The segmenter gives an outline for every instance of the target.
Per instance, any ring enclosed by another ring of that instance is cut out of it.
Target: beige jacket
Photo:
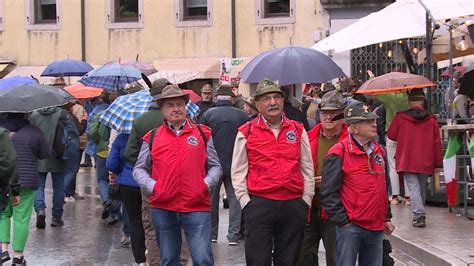
[[[241,205],[242,209],[246,206],[250,199],[246,181],[248,170],[248,159],[246,147],[246,143],[247,141],[244,135],[240,132],[238,132],[235,142],[234,147],[231,172],[232,182],[236,196]],[[314,189],[315,185],[313,165],[310,146],[307,133],[304,129],[302,133],[300,160],[301,173],[304,179],[304,190],[302,198],[310,207],[314,194]],[[280,130],[281,129],[272,129],[276,139]]]

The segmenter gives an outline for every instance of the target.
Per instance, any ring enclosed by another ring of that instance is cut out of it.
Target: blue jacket
[[[128,141],[129,134],[119,134],[114,141],[108,157],[107,156],[106,165],[107,169],[117,175],[116,183],[120,185],[132,186],[133,187],[140,187],[133,178],[133,166],[125,161],[124,156],[124,151]]]

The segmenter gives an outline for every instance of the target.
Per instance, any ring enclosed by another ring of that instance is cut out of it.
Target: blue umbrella
[[[141,72],[135,68],[129,67],[119,64],[114,63],[110,63],[93,70],[88,73],[79,81],[85,85],[91,87],[97,87],[105,89],[111,91],[119,91],[124,89],[126,85],[138,80],[142,79]]]
[[[313,49],[300,47],[287,47],[285,48],[279,48],[267,51],[258,55],[249,62],[240,73],[240,77],[245,81],[249,83],[257,83],[266,78],[276,81],[281,85],[308,83],[322,83],[345,75],[341,68],[334,63],[329,57]]]
[[[67,59],[55,61],[49,64],[44,70],[41,75],[42,76],[56,77],[65,76],[82,76],[84,75],[93,69],[93,67],[87,63],[80,60]]]
[[[15,86],[27,84],[33,84],[37,83],[35,80],[29,77],[19,76],[15,76],[8,78],[0,79],[0,90],[2,90]]]

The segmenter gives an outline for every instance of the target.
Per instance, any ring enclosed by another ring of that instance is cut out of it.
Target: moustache
[[[277,106],[271,106],[267,109],[268,111],[279,110],[279,107]]]

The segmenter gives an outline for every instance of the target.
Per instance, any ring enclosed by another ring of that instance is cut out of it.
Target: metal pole
[[[82,61],[86,61],[86,42],[85,23],[85,0],[81,0],[80,4],[81,12],[81,54],[82,52],[81,57]]]
[[[426,76],[427,79],[432,80],[432,49],[431,42],[432,32],[431,34],[432,29],[432,25],[430,15],[427,11],[426,13],[426,44],[425,42],[426,48],[426,57],[427,71],[425,72]],[[428,106],[427,110],[430,114],[431,113],[432,105],[432,90],[430,86],[428,89],[428,100],[427,98]]]
[[[232,58],[236,58],[237,56],[236,45],[236,11],[235,13],[236,5],[235,0],[231,0],[231,25],[232,51]]]

